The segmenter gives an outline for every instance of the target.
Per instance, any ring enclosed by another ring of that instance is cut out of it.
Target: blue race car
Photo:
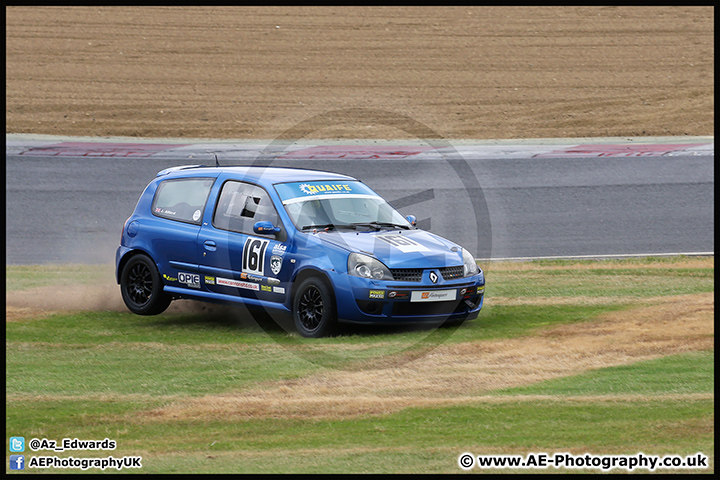
[[[162,313],[173,299],[185,298],[204,301],[243,304],[250,308],[273,309],[291,313],[298,333],[308,338],[332,334],[339,322],[362,323],[443,322],[476,318],[483,304],[485,279],[472,254],[455,243],[415,227],[415,217],[404,217],[374,191],[357,179],[339,174],[295,168],[179,166],[163,170],[145,188],[132,215],[125,222],[116,256],[116,279],[121,287],[122,298],[130,311],[144,316]]]

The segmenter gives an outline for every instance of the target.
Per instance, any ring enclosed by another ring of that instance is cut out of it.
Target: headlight
[[[356,276],[376,280],[393,280],[393,276],[387,267],[381,262],[369,256],[355,253],[351,253],[348,258],[348,274]]]
[[[464,275],[465,277],[478,274],[480,270],[477,264],[473,255],[469,253],[465,248],[462,251],[464,266]]]

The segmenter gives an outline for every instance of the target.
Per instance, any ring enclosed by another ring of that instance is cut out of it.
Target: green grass
[[[684,259],[636,259],[605,262],[536,261],[520,269],[496,264],[486,267],[488,283],[486,304],[478,319],[453,329],[353,327],[338,337],[307,341],[272,324],[256,325],[242,309],[221,309],[214,314],[179,313],[148,317],[110,311],[59,313],[6,323],[6,434],[37,438],[116,439],[116,452],[65,452],[57,456],[143,455],[143,473],[461,473],[456,460],[460,453],[526,454],[532,452],[691,454],[701,451],[709,456],[714,471],[714,351],[690,352],[548,380],[524,387],[490,392],[494,399],[440,408],[407,408],[398,412],[353,418],[204,417],[200,419],[152,415],[153,410],[202,396],[241,393],[265,386],[292,385],[292,380],[339,370],[377,369],[386,361],[428,355],[439,345],[474,344],[535,335],[542,328],[591,321],[605,314],[651,304],[656,297],[714,292],[713,265],[688,266]],[[8,291],[65,283],[97,281],[111,269],[91,266],[7,267]],[[515,304],[493,304],[493,296],[522,300]]]
[[[714,351],[684,353],[631,364],[611,367],[585,373],[581,375],[545,381],[527,387],[498,390],[495,394],[502,395],[617,395],[623,394],[658,395],[709,393],[714,392]]]
[[[35,346],[33,355],[25,354],[26,345],[11,345],[7,346],[8,368],[14,373],[6,381],[6,390],[27,396],[41,391],[43,395],[101,395],[105,394],[196,395],[240,390],[248,385],[270,380],[291,379],[318,369],[312,365],[295,356],[278,351],[270,352],[255,348],[240,351],[209,348],[193,349],[188,346],[132,345],[118,343],[96,347]]]
[[[87,265],[50,264],[46,265],[6,265],[6,290],[12,291],[61,284],[92,284],[105,279],[113,275],[112,267],[107,265]]]
[[[173,388],[186,393],[217,393],[236,390],[246,384],[304,374],[323,368],[365,369],[369,362],[384,362],[396,357],[422,355],[443,344],[509,338],[528,335],[539,328],[588,320],[600,314],[623,309],[626,305],[543,305],[539,306],[487,306],[480,317],[458,328],[400,328],[358,327],[348,330],[345,336],[315,340],[304,339],[266,322],[265,330],[247,320],[247,312],[227,310],[228,316],[205,317],[201,314],[180,314],[145,317],[119,312],[84,312],[73,314],[57,314],[31,321],[14,322],[7,325],[7,364],[19,374],[5,382],[8,391],[27,393],[36,391],[39,385],[52,394],[106,392],[114,389],[126,394],[148,389],[153,393],[166,394],[165,381],[174,378]],[[145,376],[138,374],[149,368],[162,369],[162,379],[158,374]],[[354,347],[333,349],[333,345]],[[151,383],[154,378],[160,381],[156,386]]]
[[[714,404],[712,400],[582,402],[543,400],[529,402],[508,400],[504,402],[437,409],[410,408],[397,414],[356,419],[334,420],[258,419],[236,421],[217,420],[158,422],[133,422],[130,410],[110,401],[35,401],[25,408],[12,408],[24,411],[24,422],[9,415],[8,434],[28,432],[22,423],[33,423],[33,436],[41,438],[112,438],[119,443],[114,455],[143,455],[145,473],[389,473],[455,473],[457,455],[466,451],[478,454],[496,453],[565,452],[604,454],[692,454],[699,451],[712,456]],[[148,401],[137,406],[149,407]]]
[[[552,296],[577,297],[627,299],[643,297],[679,295],[714,291],[714,269],[708,268],[689,269],[651,268],[636,267],[632,269],[560,269],[514,272],[492,271],[487,272],[487,294],[504,297],[517,297]]]

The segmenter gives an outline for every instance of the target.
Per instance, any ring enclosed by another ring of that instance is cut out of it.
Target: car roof
[[[355,178],[345,175],[331,172],[301,168],[287,167],[255,166],[221,166],[217,167],[194,165],[187,165],[168,168],[159,172],[156,176],[186,177],[200,175],[210,175],[214,177],[224,173],[242,180],[259,184],[270,185],[279,183],[321,180],[356,180]]]

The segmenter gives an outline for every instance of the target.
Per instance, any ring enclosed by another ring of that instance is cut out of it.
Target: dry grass
[[[484,271],[499,271],[505,273],[568,270],[586,271],[591,270],[614,270],[621,269],[625,270],[642,269],[671,269],[676,270],[685,269],[714,268],[714,256],[708,257],[673,257],[666,262],[662,261],[645,262],[641,261],[634,263],[630,261],[617,262],[613,260],[607,261],[593,261],[579,260],[575,263],[570,262],[562,263],[552,261],[547,263],[537,262],[518,261],[514,262],[508,261],[488,262],[482,265]]]
[[[55,312],[28,307],[19,307],[6,304],[6,322],[11,322],[31,319],[42,318]]]
[[[87,311],[107,311],[128,312],[127,308],[124,304],[121,295],[119,285],[109,280],[88,285],[76,284],[62,284],[10,291],[6,291],[6,321],[15,321],[43,317],[56,313]],[[169,313],[194,312],[202,310],[204,304],[192,301],[176,301],[171,304],[167,311]]]
[[[683,352],[711,349],[714,344],[714,295],[710,293],[667,298],[661,305],[646,306],[607,314],[591,322],[548,328],[531,337],[465,343],[439,346],[430,354],[416,360],[393,367],[355,371],[325,371],[299,379],[268,383],[249,391],[184,399],[146,413],[135,421],[149,421],[176,418],[204,419],[253,418],[340,418],[391,413],[410,407],[437,406],[482,401],[488,392],[504,388],[527,385],[544,380],[578,374],[588,370],[635,362]]]

